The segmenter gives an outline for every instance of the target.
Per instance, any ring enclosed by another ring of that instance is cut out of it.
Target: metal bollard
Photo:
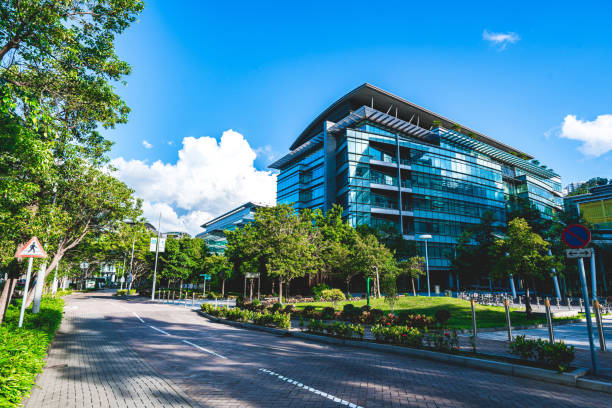
[[[548,298],[546,298],[545,301],[546,314],[548,330],[549,334],[549,341],[550,343],[554,343],[554,333],[552,323],[552,314],[550,308],[550,302]]]
[[[579,311],[582,312],[583,310],[583,299],[581,298],[579,298]]]
[[[572,310],[571,307],[571,298],[569,297],[567,297],[567,302],[568,310]]]
[[[195,292],[192,292],[192,307],[196,306],[195,305]]]
[[[557,310],[560,310],[560,299],[558,298],[556,298],[556,302]]]
[[[217,297],[213,298],[215,299],[215,308],[219,307],[218,306]]]
[[[475,309],[475,304],[473,299],[471,299],[471,305],[472,317],[473,335],[474,339],[476,338],[477,334],[477,327]]]
[[[536,296],[536,304],[539,308],[540,305],[540,301],[539,303],[540,298]]]
[[[603,329],[601,314],[601,306],[597,300],[595,300],[593,306],[595,313],[596,320],[599,338],[600,346],[600,350],[605,352],[607,348]]]
[[[506,301],[504,302],[506,314],[507,324],[508,338],[511,343],[512,340],[512,329],[511,325],[510,312],[509,302],[508,300],[504,300]]]
[[[175,291],[172,291],[172,304],[176,303],[175,302]]]

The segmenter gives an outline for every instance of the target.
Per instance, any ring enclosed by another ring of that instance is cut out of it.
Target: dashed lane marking
[[[134,312],[131,312],[141,321],[139,322],[145,323],[143,319],[142,318],[141,319],[139,315]]]
[[[150,325],[149,326],[149,327],[168,336],[171,336],[171,334],[154,326]]]
[[[326,398],[339,404],[347,406],[351,408],[364,408],[360,406],[332,395],[313,388],[303,384],[295,380],[288,378],[269,370],[263,368],[259,368],[259,370],[265,373],[276,377],[283,381],[287,382],[305,390],[321,396]]]
[[[182,340],[183,342],[196,348],[207,353],[211,354],[215,356],[223,359],[227,359],[227,357],[221,355],[205,348],[186,340]]]

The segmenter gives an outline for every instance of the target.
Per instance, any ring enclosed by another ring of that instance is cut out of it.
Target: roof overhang
[[[292,151],[304,144],[307,140],[322,131],[324,121],[331,120],[330,116],[343,105],[348,103],[354,111],[363,106],[369,106],[383,112],[392,113],[394,117],[402,119],[407,122],[415,124],[423,128],[428,129],[439,126],[433,122],[438,121],[440,126],[449,129],[460,127],[462,132],[471,136],[480,141],[512,154],[521,156],[526,159],[531,159],[533,156],[491,138],[481,133],[453,121],[447,118],[390,93],[368,83],[365,83],[345,95],[333,103],[313,120],[302,132],[290,147]]]

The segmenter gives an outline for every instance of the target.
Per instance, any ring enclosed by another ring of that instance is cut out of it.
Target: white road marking
[[[171,334],[164,331],[151,325],[148,326],[155,330],[169,336],[171,336]]]
[[[145,323],[143,319],[138,316],[135,312],[131,312],[141,321],[139,322]]]
[[[223,356],[205,348],[186,340],[181,340],[185,343],[192,346],[197,348],[200,350],[218,357],[223,359],[227,359],[227,357]]]
[[[362,407],[350,402],[326,393],[305,385],[294,380],[285,377],[272,371],[263,368],[259,368],[259,370],[267,374],[274,376],[282,380],[295,385],[298,387],[321,396],[329,399],[339,404],[345,405],[351,408],[364,408]]]

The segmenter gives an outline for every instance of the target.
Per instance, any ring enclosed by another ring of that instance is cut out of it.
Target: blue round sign
[[[591,234],[589,229],[582,225],[578,224],[568,225],[563,231],[562,234],[562,238],[565,244],[574,249],[582,248],[589,244],[591,238]]]

